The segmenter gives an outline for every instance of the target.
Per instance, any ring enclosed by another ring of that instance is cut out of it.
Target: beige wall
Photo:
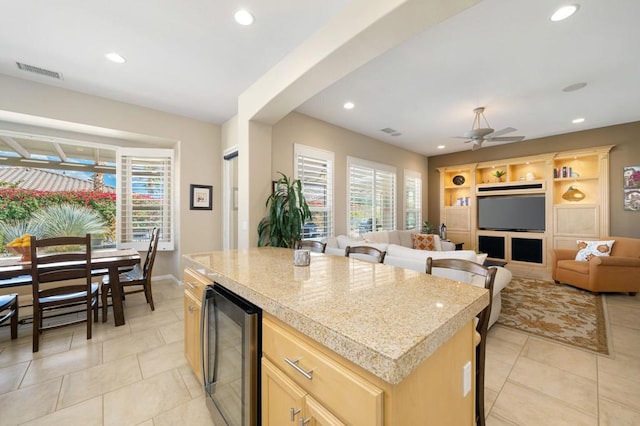
[[[0,74],[0,119],[5,120],[16,112],[36,123],[43,118],[56,120],[50,122],[64,125],[68,129],[76,128],[89,133],[94,127],[99,133],[116,135],[120,138],[129,135],[147,143],[151,146],[160,142],[176,146],[177,171],[176,212],[176,246],[174,252],[158,253],[153,275],[171,274],[181,280],[181,254],[221,248],[221,169],[222,155],[220,126],[137,106],[6,76]],[[214,185],[213,211],[189,211],[189,184]]]
[[[331,151],[335,153],[335,197],[335,235],[347,234],[347,155],[396,167],[397,181],[397,228],[404,228],[403,205],[403,174],[405,169],[421,173],[423,184],[423,193],[426,193],[428,165],[426,157],[313,118],[299,113],[292,112],[272,127],[272,180],[277,180],[279,170],[289,176],[293,176],[293,155],[295,143]],[[427,198],[423,195],[423,219],[427,209]]]
[[[463,152],[429,158],[429,219],[439,224],[439,177],[436,168],[444,166],[471,163],[538,154],[550,152],[554,152],[614,144],[615,146],[610,153],[610,235],[640,238],[640,212],[623,211],[623,166],[640,166],[640,122],[634,122],[625,124],[525,141],[515,143],[483,148],[473,152],[469,150]]]

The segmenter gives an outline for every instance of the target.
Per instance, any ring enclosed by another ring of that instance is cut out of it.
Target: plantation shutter
[[[138,250],[144,250],[148,248],[151,231],[154,227],[160,228],[158,250],[174,250],[174,221],[172,208],[174,192],[173,172],[174,164],[174,150],[162,149],[137,149],[123,148],[118,150],[117,157],[117,236],[119,248],[132,248]]]
[[[405,214],[405,230],[420,229],[421,219],[421,202],[422,198],[421,191],[421,184],[422,182],[420,173],[405,170],[405,184],[404,188]]]
[[[376,230],[394,230],[396,222],[395,207],[395,173],[386,171],[376,170],[375,175],[376,212],[376,221],[375,219]]]
[[[348,157],[348,171],[349,179],[348,190],[349,204],[348,209],[349,233],[351,237],[357,237],[367,232],[378,230],[394,230],[396,225],[395,191],[396,181],[395,168],[354,158]]]
[[[294,178],[301,181],[304,195],[312,215],[311,219],[303,226],[303,239],[328,237],[333,235],[334,230],[333,207],[333,171],[334,153],[297,144],[294,147],[296,161]]]

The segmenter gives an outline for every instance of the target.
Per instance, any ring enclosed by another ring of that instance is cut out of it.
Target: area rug
[[[553,282],[517,277],[513,277],[512,281],[502,292],[502,309],[497,323],[507,327],[550,339],[554,341],[602,354],[609,355],[604,298],[600,295],[596,296],[589,292]]]

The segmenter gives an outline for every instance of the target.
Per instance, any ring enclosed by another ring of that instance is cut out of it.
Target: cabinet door
[[[200,322],[201,310],[201,302],[189,291],[185,289],[184,296],[184,332],[185,356],[192,370],[199,380],[202,380],[201,371],[201,357],[200,338],[201,326]]]
[[[344,423],[339,420],[324,407],[314,399],[308,395],[305,397],[305,416],[302,425],[309,426],[344,426]],[[352,409],[356,410],[360,409],[357,407],[352,407]]]
[[[266,359],[262,357],[262,426],[269,426],[299,425],[302,414],[305,392],[282,372],[270,362]]]

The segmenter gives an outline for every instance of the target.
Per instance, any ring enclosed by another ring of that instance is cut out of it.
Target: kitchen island
[[[295,386],[304,406],[303,417],[327,408],[326,422],[356,424],[473,424],[473,375],[467,372],[472,392],[464,392],[464,366],[469,363],[473,372],[474,354],[473,319],[489,302],[488,292],[483,289],[409,270],[342,257],[312,253],[310,266],[293,267],[293,250],[278,248],[253,248],[246,250],[218,251],[184,256],[184,267],[211,281],[216,282],[261,308],[263,313],[263,425],[272,417],[270,391]],[[314,382],[288,370],[280,351],[292,350],[291,356],[300,358],[300,368],[315,369]],[[363,417],[352,413],[363,409],[372,413]],[[324,370],[329,375],[324,383],[321,374]],[[279,385],[264,389],[272,380]],[[351,404],[361,400],[360,408]]]

